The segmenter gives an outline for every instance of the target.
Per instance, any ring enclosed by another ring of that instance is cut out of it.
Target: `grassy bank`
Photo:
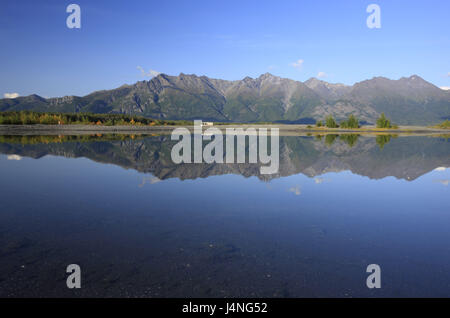
[[[135,116],[123,114],[103,114],[81,113],[47,113],[28,111],[14,111],[12,112],[0,112],[0,125],[83,125],[126,126],[165,126],[192,125],[193,121],[177,120],[158,120],[139,116]]]
[[[0,112],[0,134],[47,134],[64,134],[78,132],[85,134],[90,133],[143,133],[158,130],[169,129],[174,126],[184,126],[189,128],[193,127],[193,121],[179,120],[159,120],[138,116],[122,114],[63,113],[48,113],[28,111],[17,111],[13,112]],[[384,120],[381,124],[361,126],[356,118],[350,116],[348,120],[337,125],[332,117],[328,118],[329,123],[323,124],[319,121],[315,126],[298,124],[281,124],[268,122],[246,123],[213,123],[217,127],[223,129],[231,127],[240,128],[255,127],[277,127],[282,132],[309,133],[364,133],[426,133],[447,132],[450,128],[450,121],[448,120],[438,125],[428,127],[422,126],[399,126],[393,125],[382,116],[379,120]]]
[[[437,128],[446,129],[450,129],[450,120],[447,120],[445,121],[440,124],[435,126]]]

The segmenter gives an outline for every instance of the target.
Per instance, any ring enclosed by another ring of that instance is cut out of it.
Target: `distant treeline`
[[[352,114],[346,120],[342,121],[338,124],[332,115],[327,116],[324,121],[316,121],[316,127],[339,128],[349,129],[353,129],[360,128],[361,126],[358,119]],[[376,127],[379,128],[397,129],[398,127],[397,125],[393,125],[389,119],[387,119],[384,113],[381,113],[380,117],[378,118],[376,123]]]
[[[54,113],[27,111],[9,111],[5,112],[0,112],[0,124],[7,125],[33,125],[37,124],[50,125],[71,125],[75,124],[86,125],[100,125],[111,126],[122,125],[153,126],[184,125],[192,125],[193,121],[175,120],[158,120],[139,116],[135,116],[123,114],[104,114],[82,113]]]
[[[23,135],[0,135],[0,143],[17,144],[28,145],[45,143],[46,144],[54,143],[73,142],[83,142],[106,141],[118,141],[132,139],[140,139],[149,135],[135,134],[91,134],[89,135]]]
[[[450,120],[445,120],[445,121],[438,125],[437,125],[439,128],[450,129]]]

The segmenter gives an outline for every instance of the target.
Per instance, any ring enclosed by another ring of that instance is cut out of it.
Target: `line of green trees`
[[[157,120],[140,116],[135,116],[123,114],[103,114],[81,113],[55,113],[26,111],[9,111],[7,112],[0,112],[0,124],[7,125],[32,125],[36,124],[51,125],[68,125],[75,124],[98,125],[112,126],[119,125],[134,125],[141,126],[148,125],[152,126],[157,125],[190,125],[194,124],[190,121],[161,120]]]
[[[340,128],[338,127],[345,128],[358,128],[360,127],[359,120],[352,114],[347,118],[349,119],[342,121],[339,125],[335,120],[332,115],[330,115],[325,118],[325,122],[319,121],[316,122],[316,127],[324,127],[324,126],[328,128]]]
[[[352,114],[350,114],[347,120],[342,121],[338,124],[331,114],[325,118],[325,122],[321,121],[316,121],[316,127],[338,128],[351,129],[360,128],[359,120]],[[381,113],[380,117],[377,119],[376,124],[377,128],[399,128],[395,125],[392,125],[390,120],[386,117],[384,113]]]
[[[357,118],[351,114],[347,120],[340,123],[340,127],[343,128],[358,128],[360,127],[359,122]]]
[[[338,128],[339,126],[334,119],[332,115],[330,115],[326,117],[325,122],[325,126],[329,128]]]
[[[386,118],[385,114],[383,113],[381,113],[380,117],[377,119],[376,124],[377,128],[393,128],[393,127],[390,120]]]

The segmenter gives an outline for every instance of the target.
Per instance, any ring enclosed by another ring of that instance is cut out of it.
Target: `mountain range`
[[[187,120],[196,119],[223,122],[260,122],[305,123],[312,124],[331,114],[340,121],[352,113],[364,123],[374,123],[382,111],[396,124],[407,125],[425,125],[438,123],[450,118],[450,91],[443,90],[416,75],[393,80],[383,77],[376,77],[352,85],[334,84],[314,78],[302,82],[276,76],[266,73],[256,78],[245,77],[244,79],[232,81],[209,78],[205,76],[181,74],[177,76],[161,74],[147,81],[140,81],[132,85],[124,85],[116,89],[97,91],[85,96],[68,96],[56,98],[44,98],[35,94],[23,97],[0,99],[0,111],[24,110],[63,112],[119,113],[140,115],[157,119]]]

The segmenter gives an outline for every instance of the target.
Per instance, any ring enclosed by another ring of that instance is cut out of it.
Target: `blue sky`
[[[356,0],[274,1],[216,1],[111,1],[93,0],[51,1],[10,1],[0,0],[0,98],[6,93],[25,95],[36,93],[42,96],[85,95],[95,90],[115,88],[125,83],[130,84],[150,77],[142,75],[138,65],[147,73],[152,70],[178,76],[179,72],[233,80],[247,76],[256,77],[266,72],[302,81],[321,73],[323,80],[350,84],[376,76],[383,76],[395,79],[416,74],[438,86],[450,86],[450,18],[450,1],[375,0],[365,1]],[[81,29],[69,29],[66,25],[66,8],[71,2],[81,6]],[[370,29],[365,25],[368,14],[365,9],[372,2],[381,7],[381,29]],[[299,60],[303,61],[299,67],[292,66]]]

